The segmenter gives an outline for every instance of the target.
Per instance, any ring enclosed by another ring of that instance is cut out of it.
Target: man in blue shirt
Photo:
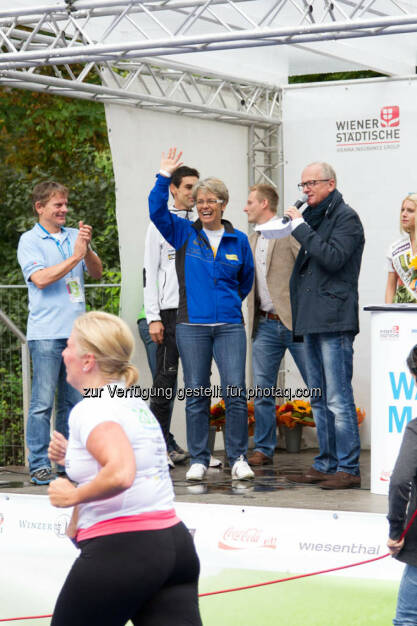
[[[91,247],[92,227],[79,222],[79,229],[64,227],[68,210],[68,188],[56,182],[43,182],[34,187],[32,196],[34,212],[39,221],[31,230],[24,233],[19,240],[17,256],[28,288],[29,300],[29,314],[27,328],[27,339],[32,361],[32,393],[27,426],[27,444],[29,451],[29,466],[32,483],[42,485],[49,484],[53,477],[47,452],[50,436],[50,420],[56,389],[58,390],[56,419],[56,429],[68,438],[68,416],[71,409],[81,398],[79,393],[66,382],[66,372],[62,357],[74,320],[85,311],[84,284],[84,270],[95,279],[100,279],[102,274],[102,263]]]

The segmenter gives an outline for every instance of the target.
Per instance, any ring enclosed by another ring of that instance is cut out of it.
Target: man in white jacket
[[[144,305],[150,336],[157,345],[157,364],[153,384],[153,394],[151,398],[150,408],[159,421],[167,446],[170,458],[174,463],[184,461],[186,456],[176,443],[172,435],[169,431],[174,397],[176,387],[179,356],[176,343],[176,321],[179,298],[175,259],[176,251],[162,236],[153,223],[150,223],[146,235],[144,261]],[[179,216],[194,221],[192,189],[199,178],[199,173],[196,169],[185,166],[181,166],[173,173],[170,186],[173,202],[169,210]]]

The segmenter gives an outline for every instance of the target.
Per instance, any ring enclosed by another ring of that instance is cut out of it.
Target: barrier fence
[[[28,297],[26,285],[0,285],[0,449],[0,466],[21,465],[25,464],[25,456],[24,435],[30,399],[30,358],[25,336],[28,311]],[[120,284],[86,284],[85,289],[87,310],[103,310],[115,314],[119,312]]]

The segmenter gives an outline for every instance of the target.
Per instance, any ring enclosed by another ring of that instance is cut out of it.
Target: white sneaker
[[[222,465],[222,461],[219,459],[211,455],[209,463],[209,467],[219,467]]]
[[[207,470],[206,466],[200,463],[193,463],[190,467],[190,468],[186,474],[186,480],[189,481],[199,481],[203,480]]]
[[[235,462],[233,465],[231,475],[232,475],[232,479],[241,480],[254,479],[255,475],[242,454]]]

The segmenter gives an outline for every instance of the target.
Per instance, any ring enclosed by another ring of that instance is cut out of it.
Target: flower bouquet
[[[297,424],[303,426],[308,426],[315,427],[315,424],[310,403],[302,400],[297,400],[292,402],[288,402],[280,406],[276,405],[276,416],[277,424],[282,424],[293,430]],[[365,418],[366,414],[365,410],[358,407],[356,409],[358,424],[359,426]]]
[[[210,411],[210,425],[215,426],[217,432],[223,430],[225,423],[226,419],[226,415],[225,404],[223,398],[219,402],[211,406]],[[255,422],[254,413],[254,401],[247,402],[248,416],[248,432],[249,436],[253,436],[254,432],[254,426]]]
[[[310,426],[314,428],[315,424],[310,403],[302,400],[297,400],[292,402],[287,402],[280,406],[276,405],[276,419],[278,424],[282,424],[286,426],[290,429],[293,429],[298,424],[302,426]]]

